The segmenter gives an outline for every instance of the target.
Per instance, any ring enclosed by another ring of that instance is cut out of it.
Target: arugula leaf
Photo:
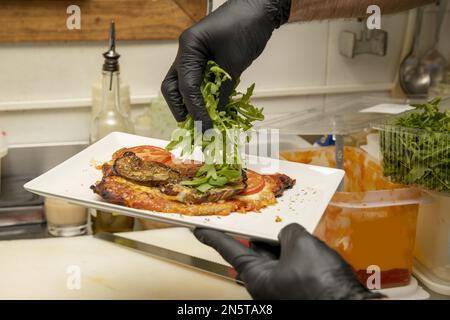
[[[187,180],[181,181],[181,184],[187,186],[198,186],[207,183],[209,178],[207,177],[198,177],[191,180]]]
[[[213,61],[208,61],[204,74],[202,84],[200,89],[204,100],[207,111],[213,123],[213,129],[220,133],[224,137],[228,137],[229,141],[232,145],[232,152],[233,164],[226,164],[227,160],[226,145],[224,145],[222,156],[222,164],[216,164],[206,163],[197,170],[196,176],[193,180],[181,182],[183,185],[195,187],[201,192],[205,192],[214,187],[221,186],[237,181],[242,175],[242,160],[239,153],[239,138],[232,135],[231,130],[237,130],[247,131],[251,129],[254,121],[262,121],[264,117],[262,108],[258,108],[253,105],[250,100],[256,84],[251,85],[244,94],[236,90],[239,83],[238,78],[229,100],[222,111],[218,110],[220,87],[224,81],[231,81],[230,75],[217,64]],[[193,120],[191,116],[187,116],[187,119],[179,124],[180,128],[187,130],[191,138],[191,147],[187,150],[183,150],[182,155],[191,154],[194,150],[194,142],[196,137],[201,134],[195,129]],[[216,150],[212,147],[215,142],[213,137],[207,139],[203,139],[202,148],[204,153],[209,149],[213,150],[211,156],[216,156]],[[169,150],[173,150],[180,146],[183,139],[172,140],[166,148]]]
[[[223,176],[219,176],[216,178],[212,178],[208,179],[208,183],[213,186],[222,186],[226,185],[229,181],[227,177]]]
[[[208,190],[213,188],[214,186],[208,183],[203,183],[205,184],[202,184],[196,188],[197,190],[201,192],[205,192],[208,191]]]

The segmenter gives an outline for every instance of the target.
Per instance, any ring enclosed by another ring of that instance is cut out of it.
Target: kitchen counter
[[[68,238],[49,238],[0,241],[0,256],[5,257],[0,265],[0,299],[247,299],[251,298],[243,286],[224,279],[158,259],[90,236]],[[169,228],[165,229],[130,232],[121,235],[126,237],[223,264],[227,264],[214,250],[198,242],[187,228]],[[430,294],[430,299],[449,300],[449,296],[440,295],[429,290],[419,282],[420,286]],[[74,288],[74,277],[79,270],[80,276],[80,289]]]
[[[0,299],[251,299],[243,286],[224,279],[151,257],[111,243],[96,239],[91,236],[82,236],[71,238],[56,238],[25,240],[0,241],[0,256],[4,257],[0,266]],[[170,229],[151,230],[126,233],[126,237],[149,243],[221,263],[227,264],[214,250],[198,242],[190,231],[184,228],[168,228]],[[80,288],[77,289],[76,274],[80,274]]]

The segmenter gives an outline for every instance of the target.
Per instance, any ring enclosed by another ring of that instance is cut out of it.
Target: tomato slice
[[[119,157],[125,153],[129,151],[134,152],[137,156],[146,161],[153,161],[162,163],[166,163],[171,161],[172,155],[170,152],[162,148],[157,147],[153,146],[143,145],[144,146],[139,146],[128,148],[121,149],[117,156],[115,157]]]
[[[258,174],[254,171],[248,170],[247,173],[247,187],[239,193],[242,195],[251,195],[259,192],[263,189],[265,185],[265,181],[263,176]]]

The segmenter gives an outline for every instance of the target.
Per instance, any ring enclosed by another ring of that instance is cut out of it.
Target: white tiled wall
[[[276,31],[263,54],[245,73],[242,78],[243,87],[255,81],[257,86],[255,103],[264,107],[268,114],[296,111],[313,105],[323,109],[324,93],[330,91],[361,90],[374,84],[386,89],[390,87],[396,74],[404,35],[407,13],[382,18],[382,27],[389,32],[388,53],[386,57],[360,56],[350,59],[340,56],[337,47],[337,41],[340,30],[358,31],[360,27],[355,21],[316,22],[286,25]],[[88,140],[90,85],[99,78],[102,61],[102,54],[106,49],[106,42],[78,43],[0,44],[0,129],[7,131],[11,144],[22,144]],[[158,93],[160,84],[176,53],[177,41],[159,42],[120,42],[117,48],[121,55],[122,78],[131,85],[132,101],[138,103],[146,102]],[[447,36],[441,47],[450,59],[450,42]],[[450,30],[450,22],[448,13],[444,27]]]
[[[0,109],[9,102],[20,101],[33,101],[67,99],[81,99],[90,97],[90,88],[92,83],[100,78],[103,61],[102,53],[107,50],[107,41],[103,42],[85,43],[60,43],[52,44],[48,43],[30,44],[0,44]],[[140,95],[157,94],[162,78],[169,67],[178,47],[175,42],[154,42],[146,43],[126,42],[118,44],[118,51],[122,56],[120,60],[123,79],[131,84],[132,95]]]
[[[87,142],[89,138],[90,113],[88,108],[65,108],[63,109],[53,109],[33,110],[6,112],[0,113],[0,128],[6,132],[9,144],[16,145],[23,145],[47,143],[78,142],[77,141]]]
[[[286,87],[309,86],[325,85],[326,81],[326,75],[328,44],[328,22],[313,22],[302,24],[292,24],[284,26],[280,30],[275,31],[265,50],[261,55],[243,75],[243,84],[246,85],[256,82],[259,89],[271,88],[284,86]]]

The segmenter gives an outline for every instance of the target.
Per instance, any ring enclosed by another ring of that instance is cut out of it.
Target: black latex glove
[[[209,229],[195,229],[194,234],[201,242],[214,248],[228,262],[235,268],[250,294],[255,299],[367,299],[382,298],[381,294],[371,292],[359,283],[348,264],[342,259],[338,253],[330,248],[323,242],[309,233],[301,226],[297,224],[291,224],[281,230],[278,237],[280,245],[275,247],[265,243],[253,243],[250,248],[243,245],[238,241],[221,232]]]
[[[229,0],[209,15],[182,33],[179,39],[179,49],[175,60],[164,80],[161,87],[162,92],[177,122],[184,121],[188,113],[197,121],[202,121],[203,131],[213,127],[206,109],[200,90],[203,76],[203,72],[208,60],[213,60],[229,73],[234,82],[241,74],[261,54],[273,31],[288,20],[291,0]],[[233,81],[227,81],[221,86],[219,110],[225,105],[233,88]]]

